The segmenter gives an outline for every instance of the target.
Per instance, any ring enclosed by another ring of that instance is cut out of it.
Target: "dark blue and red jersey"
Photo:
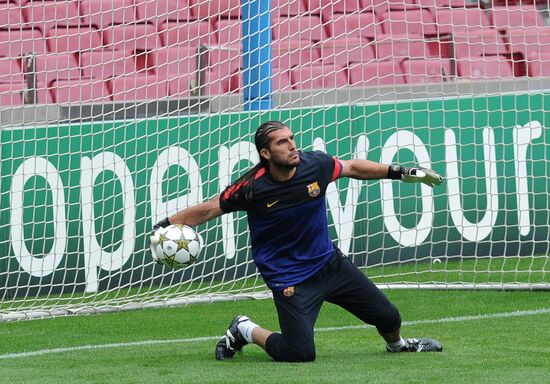
[[[282,182],[274,181],[265,167],[256,172],[254,183],[231,184],[220,196],[220,205],[223,212],[246,211],[250,232],[253,259],[265,282],[271,289],[280,290],[306,280],[320,270],[330,258],[334,251],[334,246],[328,232],[325,192],[329,183],[341,176],[342,166],[339,160],[319,151],[300,153],[300,162],[293,177],[289,181]],[[251,201],[245,201],[244,193],[236,193],[241,188],[250,188],[252,184],[253,196]]]

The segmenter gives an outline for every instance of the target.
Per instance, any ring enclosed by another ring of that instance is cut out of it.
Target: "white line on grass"
[[[78,346],[62,348],[45,349],[34,351],[4,354],[0,354],[0,360],[15,359],[61,353],[125,347],[183,343],[194,343],[218,340],[220,336],[211,336],[207,337],[202,337],[181,339],[161,340],[145,340],[141,341]],[[406,321],[401,324],[408,325],[435,324],[481,320],[488,319],[505,318],[546,314],[550,313],[550,308],[541,308],[539,309],[497,313],[433,319]],[[316,329],[317,332],[321,332],[368,328],[372,327],[368,325],[359,325],[355,326],[325,327]]]

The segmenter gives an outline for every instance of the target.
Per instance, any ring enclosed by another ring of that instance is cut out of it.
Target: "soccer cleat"
[[[241,333],[238,328],[239,323],[250,320],[247,316],[240,315],[234,318],[230,324],[227,330],[225,335],[217,343],[215,351],[215,355],[217,360],[222,360],[233,357],[235,353],[241,351],[244,346],[248,343]]]
[[[226,338],[224,335],[218,342],[215,349],[215,356],[217,360],[222,360],[230,358],[232,358],[236,352],[236,351],[232,350],[227,347]]]
[[[386,348],[388,352],[442,352],[443,348],[440,342],[434,339],[428,338],[421,338],[419,339],[413,338],[409,339],[405,339],[406,345],[399,350],[393,351],[388,348]]]

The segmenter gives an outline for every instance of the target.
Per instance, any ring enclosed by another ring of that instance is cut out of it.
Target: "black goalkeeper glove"
[[[154,231],[161,227],[164,228],[169,227],[167,226],[171,225],[171,224],[168,218],[164,218],[164,219],[155,224],[153,228]]]
[[[441,185],[443,181],[443,177],[430,169],[420,167],[416,168],[408,167],[404,167],[397,165],[391,165],[388,170],[388,179],[397,179],[407,183],[415,183],[420,182],[432,187]]]

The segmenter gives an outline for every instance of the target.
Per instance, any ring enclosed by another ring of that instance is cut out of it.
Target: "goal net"
[[[268,296],[269,292],[251,260],[246,215],[231,213],[197,227],[207,244],[194,266],[178,271],[155,264],[149,253],[149,235],[155,222],[184,208],[214,196],[259,160],[252,139],[257,126],[268,120],[282,120],[294,131],[300,149],[325,151],[342,159],[361,158],[378,162],[429,167],[446,177],[443,185],[435,188],[394,182],[341,179],[329,186],[326,199],[331,235],[339,247],[381,287],[505,289],[549,289],[549,166],[546,128],[550,103],[550,31],[547,2],[444,0],[270,0],[43,0],[0,1],[0,194],[0,320],[9,320]]]

